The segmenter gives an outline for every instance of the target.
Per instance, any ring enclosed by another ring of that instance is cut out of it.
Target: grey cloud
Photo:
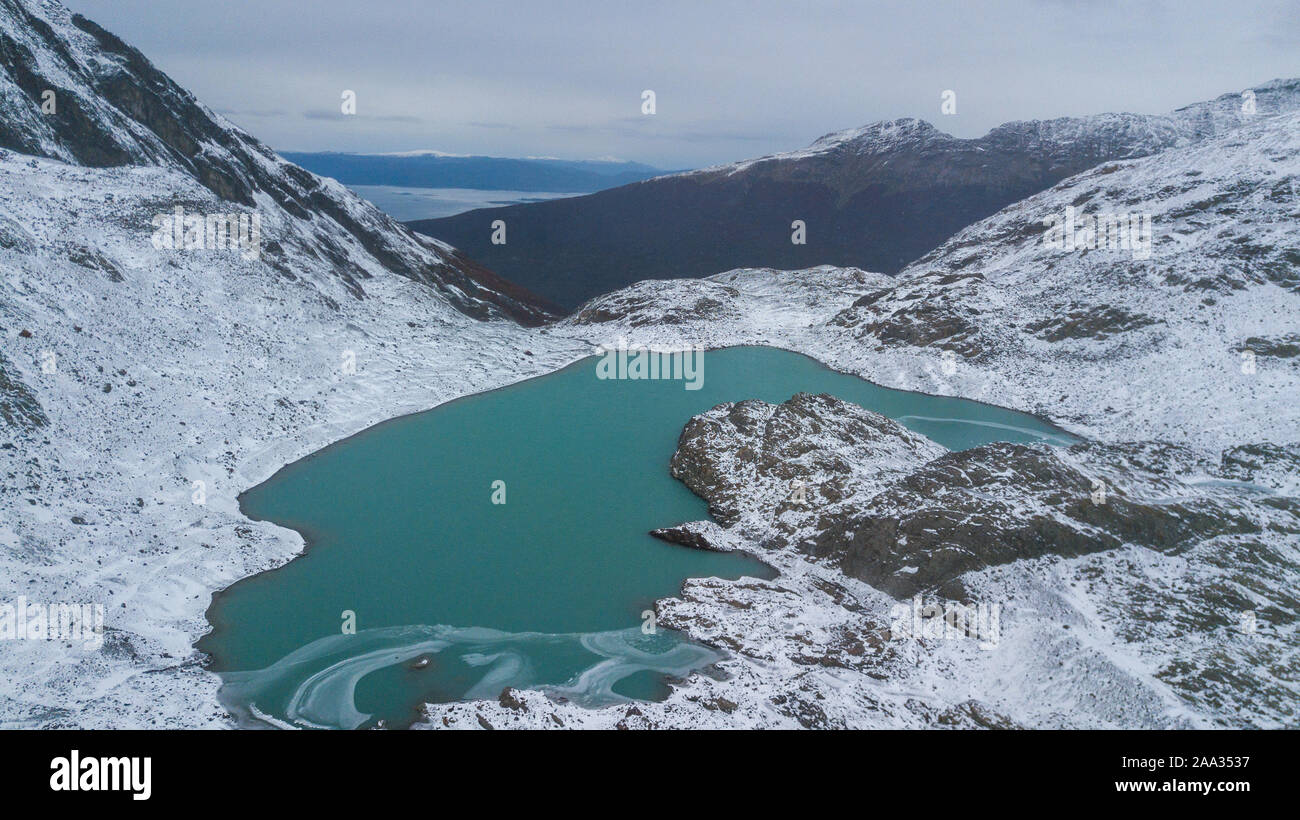
[[[300,116],[305,119],[312,120],[369,120],[381,122],[404,123],[420,123],[425,121],[421,118],[409,115],[374,115],[366,114],[360,110],[355,114],[344,115],[340,109],[333,110],[325,109],[309,109],[301,112]]]

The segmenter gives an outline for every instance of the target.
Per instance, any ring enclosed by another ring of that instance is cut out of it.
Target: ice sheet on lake
[[[355,729],[372,720],[373,715],[361,712],[356,705],[356,689],[362,679],[375,671],[412,662],[424,655],[453,654],[463,665],[483,668],[483,675],[459,697],[468,700],[496,698],[505,687],[533,687],[584,706],[598,707],[632,700],[613,691],[616,685],[629,676],[646,671],[681,677],[723,659],[724,655],[708,647],[685,642],[666,632],[646,636],[638,627],[606,632],[556,634],[533,632],[511,633],[487,628],[414,625],[366,630],[318,639],[292,652],[263,670],[223,672],[222,698],[247,723],[266,723],[266,713],[282,713],[292,724],[305,727]],[[600,659],[568,681],[551,685],[539,680],[534,659],[545,648],[552,650],[557,643],[584,649]]]

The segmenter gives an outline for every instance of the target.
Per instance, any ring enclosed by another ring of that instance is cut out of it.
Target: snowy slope
[[[143,55],[94,23],[49,0],[0,0],[0,104],[0,147],[90,167],[159,166],[182,170],[239,211],[254,211],[278,224],[262,249],[292,275],[293,259],[320,259],[319,268],[347,282],[354,296],[360,296],[359,281],[387,269],[428,285],[461,310],[479,318],[501,314],[532,325],[546,319],[548,305],[522,289],[504,281],[445,244],[412,233],[335,182],[318,177],[276,156],[270,149],[207,108],[151,65]],[[53,112],[41,106],[52,91]]]
[[[1288,344],[1299,329],[1300,298],[1300,114],[1270,118],[1209,141],[1142,160],[1108,164],[1073,177],[962,232],[905,270],[895,287],[867,297],[837,315],[830,323],[851,333],[850,347],[915,358],[950,350],[958,356],[953,389],[1052,416],[1096,437],[1168,437],[1216,448],[1257,440],[1300,442],[1300,359]],[[1063,217],[1069,207],[1081,215],[1138,214],[1150,217],[1153,239],[1149,257],[1117,248],[1061,250],[1047,246],[1045,219]]]

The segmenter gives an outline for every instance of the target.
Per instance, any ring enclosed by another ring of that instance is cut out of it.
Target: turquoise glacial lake
[[[706,504],[669,475],[668,464],[687,419],[722,402],[750,399],[783,402],[798,392],[827,393],[882,413],[954,450],[994,441],[1070,443],[1075,439],[1035,417],[977,402],[887,389],[829,369],[802,355],[766,347],[738,347],[702,353],[700,389],[688,390],[684,380],[597,379],[597,358],[584,359],[560,371],[377,425],[289,465],[240,498],[245,515],[300,531],[308,542],[307,552],[278,569],[242,580],[217,596],[207,614],[213,630],[198,643],[222,678],[221,700],[248,724],[333,728],[409,725],[421,703],[497,697],[505,686],[541,688],[556,697],[591,706],[664,696],[668,680],[708,667],[724,655],[661,627],[651,629],[646,614],[657,598],[675,596],[687,577],[772,577],[772,569],[748,556],[697,551],[649,537],[650,529],[708,517]]]

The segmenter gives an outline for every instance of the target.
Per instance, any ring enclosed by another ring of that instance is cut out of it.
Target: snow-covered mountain
[[[278,157],[272,150],[213,112],[155,68],[141,53],[83,16],[71,13],[54,1],[0,0],[0,100],[5,108],[0,120],[0,147],[89,167],[155,166],[173,169],[189,175],[233,208],[256,211],[271,224],[261,250],[288,278],[300,274],[294,268],[297,259],[320,259],[320,267],[347,284],[353,295],[361,296],[359,282],[381,269],[395,272],[433,288],[459,309],[478,318],[501,314],[531,325],[546,320],[549,304],[503,279],[444,243],[414,234],[331,180],[322,179]]]
[[[693,175],[738,174],[758,165],[833,156],[885,156],[909,149],[925,152],[978,154],[993,151],[1026,154],[1048,169],[1059,172],[1070,167],[1089,166],[1111,159],[1136,158],[1224,133],[1249,122],[1253,117],[1291,112],[1300,106],[1300,79],[1278,80],[1244,92],[1224,94],[1214,100],[1199,102],[1165,114],[1105,113],[1091,116],[1008,122],[977,139],[960,139],[944,133],[925,121],[910,118],[880,122],[828,134],[802,149],[686,172]],[[870,179],[847,175],[837,182],[846,193],[869,185]]]
[[[100,648],[41,640],[5,640],[0,656],[0,726],[157,727],[229,725],[215,694],[220,681],[204,669],[192,643],[211,627],[203,616],[213,593],[248,575],[280,565],[303,550],[298,534],[250,521],[239,512],[236,497],[284,464],[379,421],[560,367],[588,351],[589,345],[527,330],[509,316],[534,323],[545,316],[538,307],[495,289],[452,249],[412,234],[339,186],[289,165],[211,113],[109,35],[53,3],[0,2],[1,127],[6,147],[0,153],[0,603],[102,605],[107,628]],[[258,214],[261,250],[154,247],[155,219],[180,205],[187,214]],[[56,115],[41,114],[41,86],[55,88]]]
[[[1024,397],[1016,401],[1102,436],[1120,428],[1129,436],[1173,436],[1220,448],[1252,438],[1281,442],[1300,441],[1300,420],[1293,399],[1300,387],[1300,365],[1293,347],[1300,296],[1300,113],[1266,119],[1216,138],[1138,161],[1106,163],[1012,206],[960,233],[904,271],[894,287],[862,297],[831,320],[868,350],[954,351],[959,365],[953,379],[960,382],[997,373],[1007,386],[966,384],[996,401],[1014,391]],[[1149,248],[1118,248],[1114,230],[1089,231],[1090,221],[1105,215],[1121,217],[1149,234]],[[1052,246],[1054,225],[1063,225],[1073,213],[1075,250]]]
[[[802,150],[653,179],[581,197],[477,210],[449,217],[410,223],[417,229],[452,242],[503,275],[572,309],[585,300],[647,278],[698,277],[740,267],[806,268],[828,264],[894,274],[963,228],[1068,177],[1107,161],[1139,157],[1220,134],[1256,119],[1300,109],[1300,80],[1274,80],[1250,91],[1249,99],[1238,91],[1164,115],[1113,114],[1005,124],[976,139],[958,139],[921,120],[903,118],[827,135]],[[499,219],[507,223],[509,242],[493,245],[489,225]],[[795,220],[803,222],[803,244],[793,242]]]

